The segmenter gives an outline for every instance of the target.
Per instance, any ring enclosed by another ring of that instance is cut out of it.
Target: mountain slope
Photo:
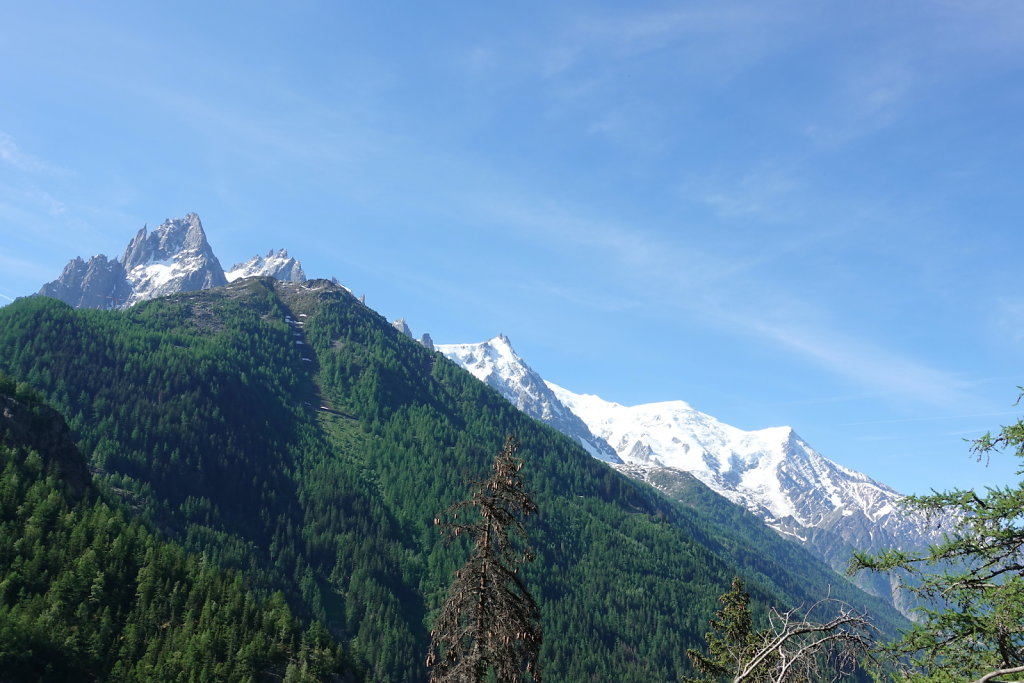
[[[527,414],[546,423],[575,440],[595,458],[610,463],[623,462],[605,440],[596,437],[582,420],[562,404],[540,376],[529,367],[516,353],[507,337],[499,335],[488,341],[476,344],[453,344],[435,345],[436,349],[504,396],[518,408]]]
[[[324,676],[344,673],[347,666],[341,651],[318,625],[305,633],[281,599],[261,600],[245,587],[240,575],[220,570],[203,559],[159,538],[120,506],[98,494],[63,419],[31,392],[0,375],[0,614],[0,677],[4,680],[251,680],[284,677],[290,668]]]
[[[539,559],[525,569],[527,582],[541,606],[546,637],[542,655],[548,680],[674,681],[687,667],[684,650],[697,645],[732,576],[738,573],[749,587],[760,616],[768,604],[793,605],[831,593],[868,608],[889,630],[903,623],[897,615],[837,577],[805,551],[778,538],[747,513],[721,500],[722,508],[674,503],[595,460],[574,441],[523,415],[497,393],[454,364],[405,336],[341,288],[321,279],[299,284],[247,278],[216,289],[165,296],[122,311],[78,311],[46,298],[22,299],[0,310],[0,369],[42,390],[68,417],[74,436],[98,473],[99,484],[188,548],[241,573],[261,595],[280,590],[303,620],[320,619],[346,643],[359,669],[371,680],[422,680],[429,624],[466,549],[443,543],[431,521],[483,474],[508,433],[521,440],[525,479],[542,512],[527,527]]]
[[[513,351],[504,336],[482,344],[441,345],[437,347],[484,382],[499,390],[508,400],[528,414],[574,436],[577,432],[565,429],[566,420],[552,420],[552,415],[580,417],[592,438],[613,448],[619,461],[618,470],[663,489],[686,472],[729,500],[746,508],[780,534],[804,544],[839,572],[843,572],[855,548],[877,552],[889,548],[920,548],[941,540],[941,533],[920,517],[902,513],[897,506],[903,495],[868,477],[824,458],[787,426],[747,432],[723,423],[679,400],[627,407],[594,396],[577,394],[542,379]],[[860,584],[906,610],[908,597],[899,593],[895,578],[881,575],[858,575]],[[537,390],[538,383],[544,383],[548,391]]]

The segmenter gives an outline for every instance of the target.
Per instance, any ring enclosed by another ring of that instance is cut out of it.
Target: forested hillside
[[[687,669],[685,649],[697,646],[733,574],[742,576],[759,615],[770,605],[794,605],[830,594],[867,607],[889,631],[903,622],[890,608],[856,590],[801,549],[778,538],[749,515],[713,495],[676,503],[598,462],[567,438],[521,414],[500,396],[440,355],[410,340],[341,288],[320,280],[301,285],[248,278],[222,288],[153,300],[124,311],[77,310],[47,298],[22,299],[0,310],[0,370],[36,389],[65,417],[102,495],[63,505],[97,505],[132,534],[168,538],[184,547],[170,564],[213,573],[255,610],[277,615],[292,614],[330,650],[321,622],[346,649],[332,664],[374,681],[424,680],[429,627],[467,548],[443,542],[432,520],[484,474],[507,434],[520,439],[524,478],[541,512],[526,527],[539,558],[527,568],[526,581],[540,605],[545,636],[541,659],[547,680],[669,681]],[[1,593],[7,609],[26,610],[25,600],[40,600],[38,613],[56,596],[33,598],[39,592]],[[59,490],[43,465],[18,465],[35,469],[37,497]],[[28,618],[17,622],[3,645],[34,633]],[[296,630],[265,652],[297,652]],[[220,606],[240,598],[211,598]]]
[[[240,573],[222,570],[203,556],[185,552],[176,544],[159,540],[145,525],[99,495],[87,479],[85,464],[70,438],[64,421],[33,392],[0,375],[0,680],[119,680],[254,680],[271,674],[291,681],[318,680],[330,674],[344,674],[347,666],[341,651],[320,623],[303,630],[280,592],[258,601]]]

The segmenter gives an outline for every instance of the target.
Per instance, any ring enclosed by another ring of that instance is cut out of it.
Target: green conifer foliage
[[[707,655],[695,649],[688,649],[687,654],[696,670],[702,675],[698,678],[686,678],[687,683],[698,683],[709,681],[731,680],[742,667],[743,663],[749,659],[757,650],[757,639],[752,629],[752,616],[750,610],[750,595],[744,590],[742,582],[738,577],[733,577],[730,591],[720,596],[719,602],[723,605],[710,621],[711,630],[705,636],[707,647]]]
[[[921,579],[913,590],[924,598],[918,621],[889,649],[903,662],[908,676],[918,681],[999,681],[1018,680],[1024,672],[1024,480],[1015,484],[987,489],[985,493],[959,489],[928,495],[907,497],[906,505],[928,513],[944,513],[956,520],[943,542],[922,553],[892,551],[876,556],[857,554],[850,570],[904,571]],[[1006,449],[1024,461],[1024,419],[1004,427],[993,437],[990,432],[974,442],[972,448],[979,460]]]

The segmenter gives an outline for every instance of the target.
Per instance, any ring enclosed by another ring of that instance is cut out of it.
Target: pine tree
[[[529,546],[514,542],[516,538],[524,542],[526,534],[519,517],[537,513],[537,508],[524,488],[520,472],[524,462],[515,456],[519,443],[512,437],[508,437],[502,451],[494,458],[491,477],[477,484],[472,497],[450,507],[451,522],[434,521],[443,525],[451,538],[466,534],[472,542],[471,557],[457,572],[431,635],[432,640],[426,665],[431,668],[431,682],[481,682],[491,675],[501,682],[521,680],[524,669],[536,681],[540,680],[538,656],[542,639],[539,609],[519,575],[519,564],[534,559]],[[459,517],[467,512],[479,518],[462,523]]]
[[[943,542],[919,553],[892,550],[876,556],[858,553],[851,564],[851,571],[870,569],[878,571],[900,570],[920,579],[908,589],[924,598],[913,628],[889,648],[902,662],[913,680],[942,681],[954,680],[981,683],[1016,680],[1024,673],[1024,480],[1014,485],[988,488],[984,493],[960,489],[906,498],[907,507],[954,521]],[[1024,419],[1001,429],[994,437],[990,433],[973,442],[972,447],[979,460],[999,451],[1010,450],[1016,457],[1024,459]],[[1024,475],[1024,467],[1016,473]]]
[[[701,674],[701,678],[687,678],[688,683],[696,683],[702,681],[731,680],[742,667],[743,663],[756,651],[756,639],[752,629],[752,618],[749,606],[750,598],[739,578],[734,576],[731,586],[731,590],[719,597],[722,607],[710,621],[711,630],[705,636],[708,651],[706,655],[695,649],[687,649],[687,654],[696,670]]]

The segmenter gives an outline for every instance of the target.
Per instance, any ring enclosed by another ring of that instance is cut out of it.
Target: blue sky
[[[442,343],[481,341],[503,331],[535,370],[568,388],[626,404],[678,399],[746,430],[788,423],[826,456],[909,492],[1016,482],[1017,459],[1000,456],[987,468],[970,459],[964,440],[1016,419],[1024,334],[1019,254],[1024,253],[1024,10],[1018,2],[771,2],[726,3],[339,3],[23,3],[0,1],[0,303],[36,290],[76,255],[119,255],[137,228],[196,210],[223,265],[283,246],[314,276],[335,276],[391,320],[403,315],[417,335],[425,331]]]

